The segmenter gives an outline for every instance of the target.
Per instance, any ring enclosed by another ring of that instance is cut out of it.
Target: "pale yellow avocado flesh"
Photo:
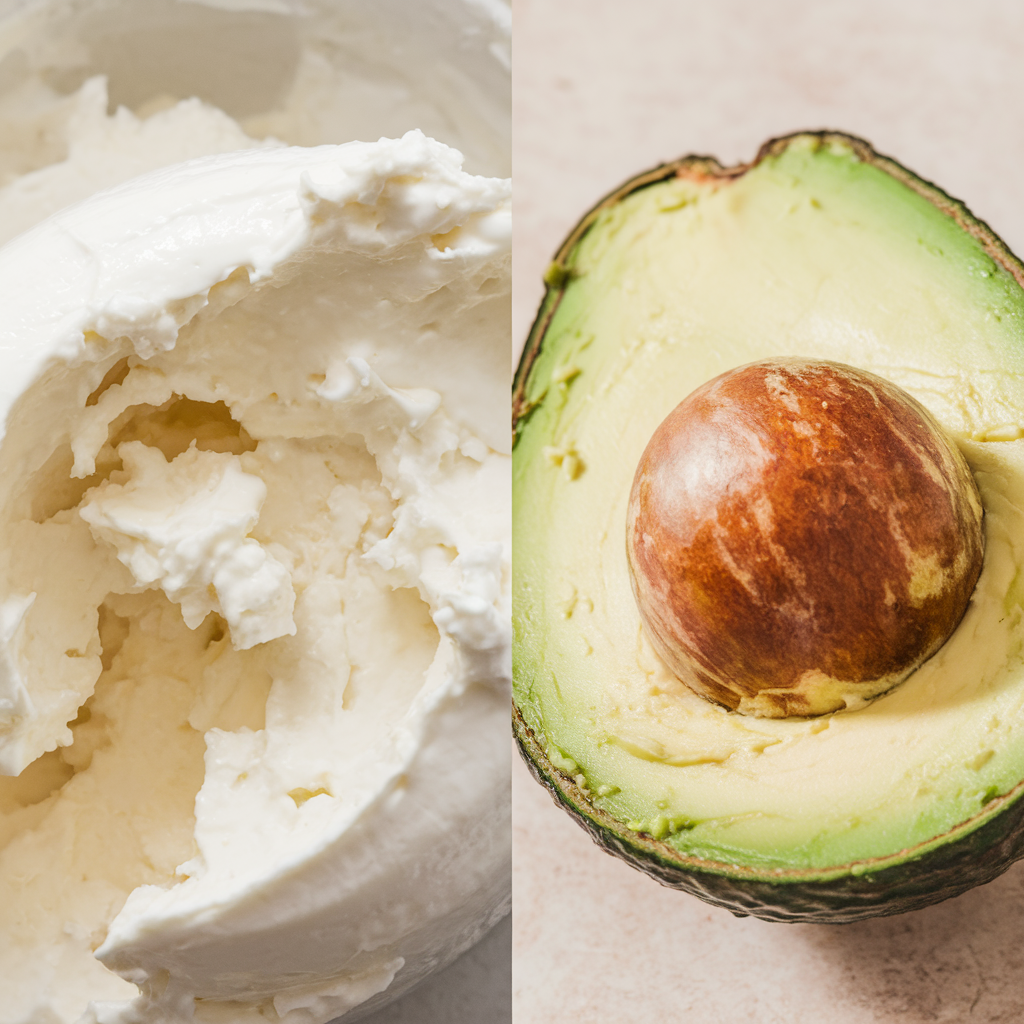
[[[573,777],[596,807],[686,853],[718,862],[816,869],[893,854],[947,832],[1024,779],[1024,439],[1024,296],[1019,285],[969,234],[925,198],[837,142],[821,146],[808,137],[735,179],[672,178],[641,189],[603,210],[570,257],[570,276],[529,376],[515,453],[515,558],[516,704],[555,767]],[[941,651],[894,691],[863,708],[813,720],[764,720],[729,713],[694,696],[668,672],[645,640],[629,584],[624,541],[626,505],[637,460],[656,426],[694,387],[732,367],[774,355],[816,356],[853,364],[894,381],[927,406],[959,443],[975,474],[985,505],[986,559],[981,579],[963,622]]]

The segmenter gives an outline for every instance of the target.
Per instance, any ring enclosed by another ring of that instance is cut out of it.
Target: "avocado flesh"
[[[705,174],[699,161],[601,208],[580,238],[565,249],[539,321],[543,344],[527,355],[514,460],[516,704],[548,762],[597,815],[688,857],[753,869],[823,872],[939,845],[948,831],[1001,810],[992,800],[1024,780],[1024,662],[1021,655],[1024,546],[1024,429],[1024,296],[1015,278],[1020,266],[936,190],[920,189],[840,136],[793,137],[741,175]],[[628,581],[624,537],[625,508],[636,463],[656,425],[696,386],[733,366],[776,355],[805,355],[851,363],[894,381],[921,401],[959,442],[977,478],[986,508],[986,562],[972,605],[947,645],[900,687],[867,707],[813,720],[757,720],[724,712],[693,695],[667,672],[644,639]]]

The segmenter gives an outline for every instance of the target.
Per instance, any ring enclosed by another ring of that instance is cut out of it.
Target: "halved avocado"
[[[725,169],[712,159],[692,156],[640,175],[601,201],[571,233],[546,274],[547,290],[518,371],[514,391],[514,723],[518,741],[532,772],[600,845],[664,883],[739,913],[780,921],[841,922],[921,908],[994,878],[1024,853],[1024,288],[1024,265],[961,204],[856,138],[820,131],[771,140],[750,164]],[[979,486],[985,508],[986,554],[982,574],[963,621],[944,647],[897,689],[864,707],[813,719],[754,720],[697,698],[666,669],[645,638],[630,588],[625,547],[625,511],[636,463],[656,426],[692,389],[734,366],[781,355],[825,358],[867,369],[898,384],[925,405],[960,446]]]

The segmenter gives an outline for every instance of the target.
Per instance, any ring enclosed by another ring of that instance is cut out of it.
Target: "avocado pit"
[[[691,393],[657,428],[638,464],[627,513],[627,545],[631,582],[642,622],[656,650],[675,674],[700,695],[731,710],[763,717],[813,716],[857,706],[897,685],[944,644],[962,618],[981,571],[984,552],[981,499],[964,457],[931,415],[907,393],[881,378],[838,362],[785,358],[750,364],[724,373]]]

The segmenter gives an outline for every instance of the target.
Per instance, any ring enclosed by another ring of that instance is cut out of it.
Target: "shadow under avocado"
[[[948,901],[918,911],[843,925],[797,925],[792,928],[821,963],[814,984],[834,993],[837,1010],[863,1012],[842,1017],[844,1021],[898,1021],[902,1024],[922,1024],[926,1022],[1017,1021],[1024,1016],[1024,865],[1018,862],[996,880]]]

